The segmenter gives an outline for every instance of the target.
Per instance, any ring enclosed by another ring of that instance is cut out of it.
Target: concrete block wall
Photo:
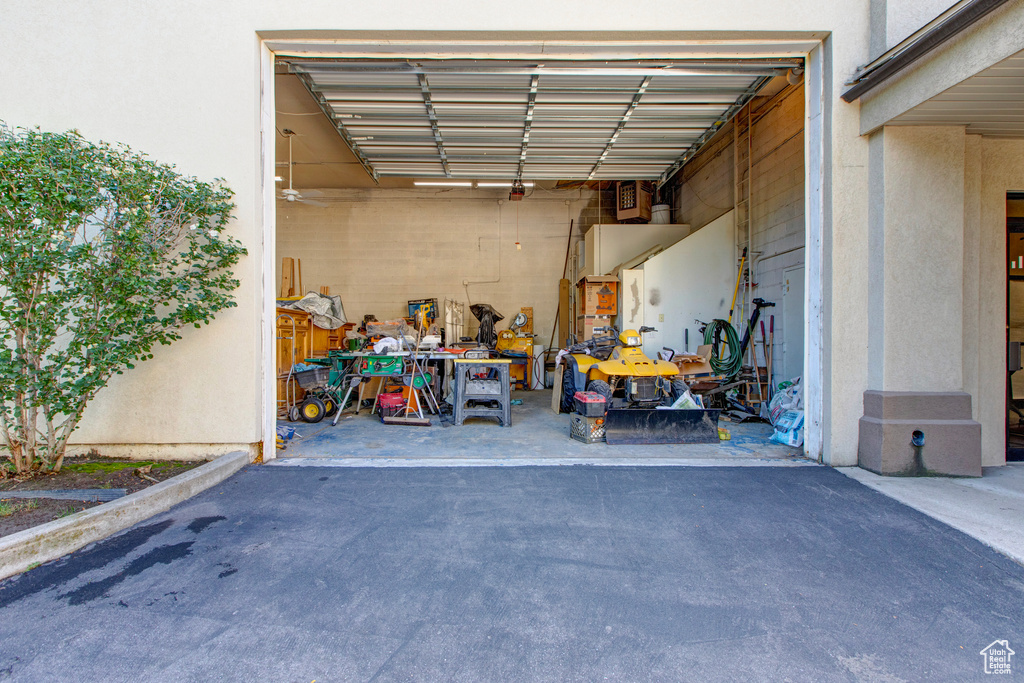
[[[786,337],[783,304],[786,270],[804,264],[805,227],[804,222],[804,95],[802,86],[785,89],[776,97],[754,110],[751,163],[752,283],[750,298],[759,297],[776,303],[776,307],[766,310],[763,315],[775,315],[775,329],[773,359],[773,373],[776,380],[790,379],[789,375],[802,375],[802,355],[805,344],[788,350],[783,341]],[[740,244],[745,243],[745,235],[739,235]]]
[[[421,298],[453,299],[467,303],[468,335],[475,335],[477,324],[468,309],[468,303],[489,303],[507,319],[497,326],[503,330],[522,306],[533,306],[536,341],[547,346],[554,322],[571,218],[575,219],[574,234],[579,234],[580,213],[595,214],[596,195],[588,190],[548,191],[538,189],[519,202],[509,202],[507,191],[437,190],[326,190],[320,207],[297,203],[278,202],[276,251],[278,268],[283,256],[301,259],[304,290],[315,291],[325,285],[342,298],[347,318],[353,322],[372,312],[380,321],[406,315],[406,301]],[[516,250],[517,230],[521,249]]]
[[[803,85],[780,86],[770,96],[754,98],[750,105],[752,126],[751,151],[751,283],[747,300],[759,297],[776,303],[776,307],[763,312],[765,316],[775,315],[773,370],[776,378],[781,381],[785,370],[801,367],[801,358],[787,358],[783,342],[785,335],[782,307],[786,270],[804,264],[804,92]],[[732,209],[735,192],[735,161],[733,124],[729,123],[678,174],[673,189],[674,221],[688,223],[698,229]],[[746,243],[746,230],[736,235],[737,259]],[[738,308],[745,292],[741,286]],[[759,363],[764,361],[758,344]],[[758,330],[755,339],[761,339]]]
[[[734,208],[734,162],[733,129],[731,124],[726,124],[703,150],[682,169],[676,177],[677,182],[672,189],[673,222],[689,224],[695,229],[708,224]]]
[[[581,206],[574,230],[574,235],[581,237],[592,224],[610,224],[617,223],[616,210],[616,188],[615,183],[608,183],[602,182],[602,186],[608,184],[610,188],[591,191],[585,190],[586,201],[581,198]]]

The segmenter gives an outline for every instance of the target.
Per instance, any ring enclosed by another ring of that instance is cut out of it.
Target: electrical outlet
[[[664,315],[662,312],[660,315],[659,313],[659,319],[658,317],[659,322],[664,322]]]

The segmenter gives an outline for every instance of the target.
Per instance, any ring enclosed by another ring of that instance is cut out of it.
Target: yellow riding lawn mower
[[[604,328],[612,332],[569,347],[564,359],[567,365],[563,373],[561,405],[564,412],[572,412],[575,406],[574,396],[577,391],[589,391],[604,395],[607,408],[604,419],[606,442],[611,445],[647,444],[718,443],[718,410],[692,409],[666,409],[689,390],[676,365],[667,361],[649,359],[641,349],[643,332],[657,331],[650,327],[642,327],[638,330],[626,330],[620,334],[615,328]]]

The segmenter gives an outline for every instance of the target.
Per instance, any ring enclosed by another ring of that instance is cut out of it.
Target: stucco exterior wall
[[[870,219],[871,271],[869,335],[869,387],[889,391],[966,391],[972,395],[973,418],[982,425],[982,464],[988,466],[1005,464],[1006,282],[1006,193],[1024,188],[1024,141],[994,139],[965,134],[962,127],[887,127],[871,135],[871,195],[874,199]]]
[[[918,0],[914,3],[903,0],[872,0],[872,58],[876,57],[898,44],[944,12],[954,4],[954,0]]]
[[[823,376],[823,462],[836,466],[854,466],[857,462],[858,419],[862,409],[863,391],[867,385],[868,253],[867,225],[868,189],[867,177],[868,143],[859,134],[859,105],[853,104],[850,109],[838,99],[844,82],[852,74],[844,67],[852,56],[838,44],[826,52],[826,63],[832,62],[832,80],[826,81],[823,116],[830,125],[826,141],[824,192],[831,201],[825,204],[821,251],[824,274],[822,285],[823,335],[825,341],[822,352]],[[808,297],[816,296],[813,286],[808,288]]]
[[[490,31],[498,39],[514,40],[518,31],[551,32],[550,38],[564,37],[567,31],[617,32],[591,35],[595,41],[615,34],[637,40],[663,40],[675,30],[677,38],[816,36],[824,41],[825,199],[825,282],[821,283],[825,306],[843,301],[843,315],[829,317],[822,358],[827,388],[825,461],[850,464],[856,460],[856,419],[866,378],[866,141],[859,136],[859,106],[837,101],[843,84],[869,56],[868,0],[839,4],[796,0],[774,3],[734,0],[710,4],[693,0],[668,4],[645,0],[628,5],[574,1],[556,3],[523,0],[511,13],[507,5],[459,0],[433,4],[403,0],[369,3],[226,0],[215,4],[178,1],[143,4],[103,0],[87,5],[60,0],[48,3],[6,3],[0,30],[0,80],[3,90],[2,118],[10,124],[55,129],[78,128],[87,138],[122,141],[204,179],[222,176],[235,191],[238,207],[231,230],[250,250],[239,267],[238,308],[224,314],[209,328],[188,332],[184,339],[111,384],[91,405],[76,439],[94,443],[249,443],[263,438],[262,358],[271,339],[261,326],[264,232],[260,113],[260,32],[345,31],[424,31],[424,39],[455,31]]]
[[[211,6],[172,2],[142,6],[100,1],[87,9],[70,1],[42,4],[4,3],[0,34],[0,117],[10,125],[42,127],[53,130],[77,128],[89,139],[123,142],[204,181],[222,176],[235,192],[236,209],[230,230],[250,251],[238,265],[237,307],[223,312],[208,328],[183,330],[183,339],[173,346],[154,348],[155,358],[114,379],[89,406],[73,441],[90,444],[127,443],[252,443],[261,439],[261,308],[261,223],[260,218],[257,41],[253,29],[246,30],[242,4]]]
[[[963,127],[887,127],[873,136],[871,174],[881,174],[882,194],[873,193],[877,200],[885,197],[879,224],[872,223],[872,232],[881,238],[872,248],[870,270],[873,288],[882,288],[883,294],[874,296],[869,325],[871,344],[870,387],[888,391],[960,391],[963,385],[962,354],[964,229],[964,174],[965,136]]]

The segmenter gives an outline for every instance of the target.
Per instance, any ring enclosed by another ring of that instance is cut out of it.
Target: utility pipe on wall
[[[498,252],[497,279],[486,281],[473,281],[466,279],[463,280],[463,285],[466,293],[467,301],[467,305],[472,304],[472,299],[469,293],[469,286],[481,284],[496,284],[501,282],[501,270],[502,252],[501,247],[502,211],[502,207],[504,203],[503,199],[497,199],[498,213],[497,229]]]

